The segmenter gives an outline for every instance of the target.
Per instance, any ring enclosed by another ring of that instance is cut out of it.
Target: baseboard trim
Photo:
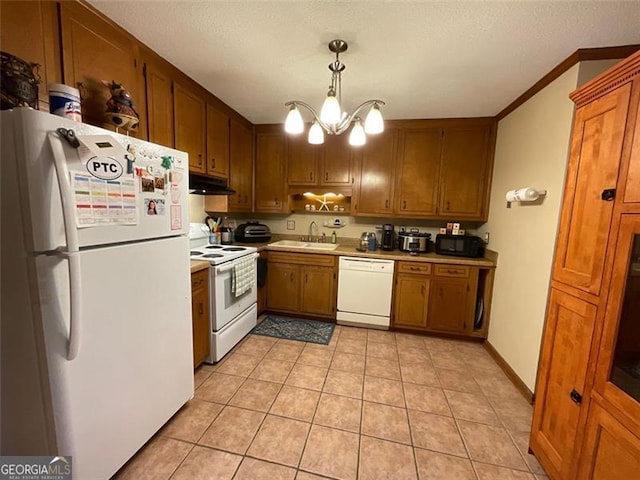
[[[483,343],[485,348],[490,355],[492,357],[514,385],[530,404],[533,404],[534,398],[534,394],[520,378],[506,361],[491,344],[488,340]]]

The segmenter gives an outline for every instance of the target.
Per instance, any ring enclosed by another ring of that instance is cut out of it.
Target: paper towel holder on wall
[[[511,190],[506,193],[507,207],[509,208],[511,202],[532,202],[538,200],[540,196],[543,196],[547,194],[547,189],[537,189],[530,187],[524,187],[515,190]]]

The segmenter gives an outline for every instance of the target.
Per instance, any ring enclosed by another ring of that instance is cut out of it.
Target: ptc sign
[[[86,168],[91,175],[103,180],[112,180],[121,177],[124,171],[123,167],[114,157],[91,157],[86,164]]]

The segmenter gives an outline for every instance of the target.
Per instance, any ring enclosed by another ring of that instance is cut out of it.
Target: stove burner
[[[203,255],[202,258],[217,258],[224,257],[224,255],[222,254],[205,254],[207,255]]]
[[[195,256],[200,255],[204,252],[199,251],[195,251],[194,250],[190,251],[190,256]]]
[[[222,251],[231,251],[229,252],[236,251],[243,251],[246,249],[243,247],[227,247],[222,249],[224,250]]]
[[[209,246],[205,247],[205,248],[210,249],[221,249],[224,247],[217,245],[213,245]]]

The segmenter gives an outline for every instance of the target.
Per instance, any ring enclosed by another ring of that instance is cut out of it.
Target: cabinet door
[[[150,142],[170,147],[174,147],[174,123],[173,100],[173,81],[167,67],[155,63],[151,61],[147,61],[144,68],[146,85],[148,136]]]
[[[554,279],[594,295],[599,295],[600,291],[614,202],[602,200],[603,190],[616,188],[631,85],[626,84],[621,87],[576,110],[569,159],[553,274]]]
[[[440,161],[442,146],[442,129],[412,129],[400,131],[399,136],[397,171],[397,189],[395,211],[402,216],[433,216],[437,213],[438,182],[440,170]]]
[[[286,212],[284,168],[284,135],[281,133],[275,133],[259,132],[256,136],[256,162],[255,169],[256,173],[255,202],[255,212],[266,212],[279,213]]]
[[[361,171],[360,182],[355,202],[355,215],[391,214],[393,209],[393,174],[395,169],[394,160],[396,137],[396,131],[390,129],[379,135],[371,135],[367,138],[367,142],[361,149]]]
[[[239,212],[244,211],[251,211],[253,204],[253,131],[238,121],[232,119],[230,122],[230,159],[229,184],[237,193],[229,197],[229,211]]]
[[[225,114],[207,103],[206,107],[207,117],[207,122],[206,126],[207,130],[207,159],[206,163],[207,167],[207,174],[213,176],[227,178],[229,170],[229,150],[230,136],[229,117]]]
[[[205,360],[209,353],[210,340],[209,321],[208,294],[208,269],[192,274],[191,280],[192,288],[192,306],[193,340],[193,348],[194,368]]]
[[[629,417],[630,422],[635,422],[640,433],[640,214],[624,214],[621,220],[616,241],[616,248],[613,265],[613,273],[610,285],[604,322],[604,328],[597,362],[595,388],[608,402]]]
[[[486,220],[485,204],[488,192],[489,146],[491,132],[488,126],[471,126],[446,128],[444,134],[440,180],[439,215],[448,218]]]
[[[107,102],[111,96],[109,89],[102,84],[102,80],[119,82],[129,91],[139,115],[145,111],[139,106],[144,104],[141,82],[142,77],[138,60],[138,45],[132,37],[101,18],[79,2],[60,2],[63,67],[65,84],[79,88],[82,98],[82,114],[84,122],[108,128],[114,129],[113,125],[105,123],[104,116]],[[143,129],[139,128],[137,136],[145,136]]]
[[[300,290],[299,279],[299,266],[272,262],[268,262],[267,285],[267,310],[295,312],[299,312],[299,294]]]
[[[55,1],[30,1],[0,1],[0,44],[4,52],[11,54],[27,62],[39,64],[38,74],[40,78],[38,89],[39,105],[41,110],[48,111],[49,102],[48,93],[48,84],[53,83],[62,83],[62,78],[59,43],[58,39],[59,33],[57,8]]]
[[[206,111],[205,102],[199,97],[176,82],[174,82],[174,117],[175,139],[175,148],[189,153],[189,170],[197,173],[206,174],[206,164],[205,160],[206,140],[205,130],[206,118]]]
[[[353,151],[355,147],[348,144],[348,135],[326,135],[323,147],[319,152],[319,168],[318,172],[319,178],[319,184],[325,186],[351,186],[354,181],[352,169],[353,167]]]
[[[302,267],[301,292],[301,305],[300,312],[327,317],[334,317],[336,306],[336,274],[333,268],[306,266]]]
[[[433,277],[431,281],[431,287],[429,296],[428,317],[428,321],[427,325],[429,329],[446,332],[457,333],[464,333],[467,329],[467,325],[470,319],[469,314],[470,287],[468,279],[448,278]]]
[[[287,135],[287,173],[288,185],[316,185],[318,181],[317,175],[318,165],[318,152],[321,146],[313,145],[308,143],[306,136],[302,135]]]
[[[594,401],[590,408],[587,422],[584,446],[581,456],[580,469],[576,478],[587,480],[626,480],[638,478],[640,470],[640,438],[634,435],[605,410]]]
[[[633,137],[633,141],[629,155],[629,164],[624,195],[624,202],[640,204],[640,109],[638,107],[635,121],[634,132],[631,133]],[[635,97],[635,105],[640,104],[640,91],[636,88]],[[640,80],[636,79],[636,85],[640,84]],[[631,103],[634,103],[633,97]]]
[[[560,290],[552,289],[549,298],[537,383],[530,445],[542,464],[552,477],[569,479],[572,461],[576,454],[575,450],[578,421],[581,410],[581,396],[584,392],[586,374],[593,334],[596,312],[595,306]]]
[[[394,326],[409,328],[422,329],[426,328],[427,323],[428,303],[430,287],[430,280],[428,276],[424,275],[398,274],[395,283],[393,314],[393,322]]]

